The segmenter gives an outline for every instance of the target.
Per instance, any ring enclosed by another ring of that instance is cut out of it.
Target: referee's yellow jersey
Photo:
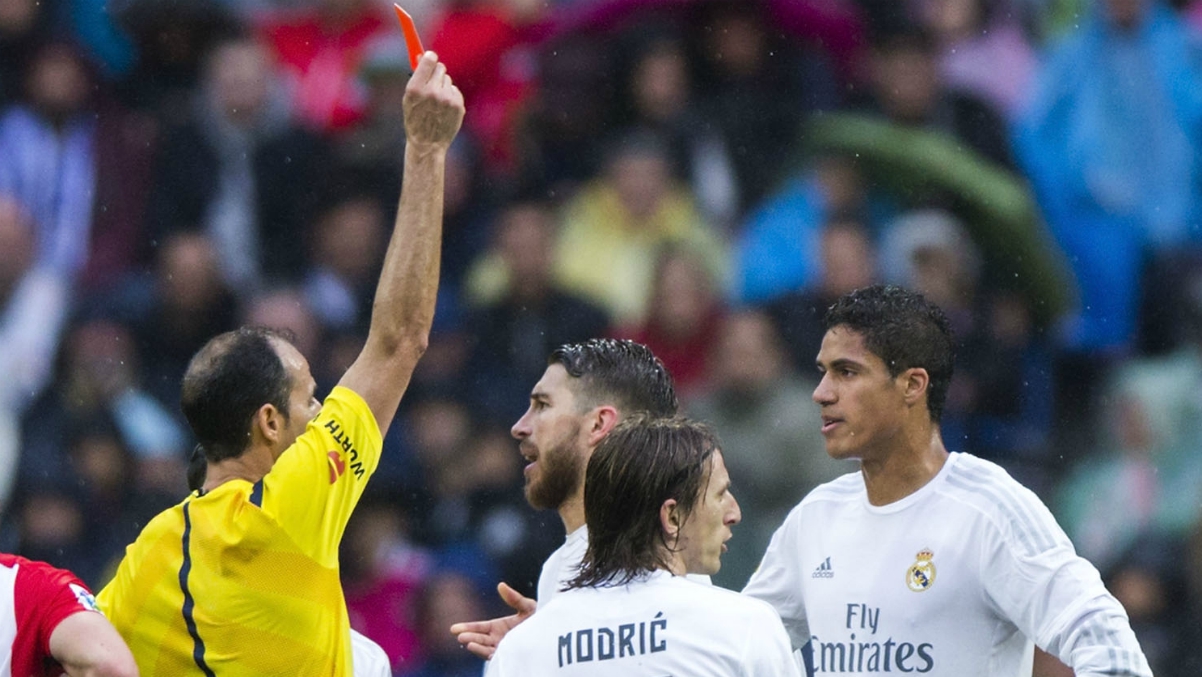
[[[352,671],[348,616],[339,576],[338,549],[344,528],[378,461],[383,438],[367,404],[353,391],[338,387],[327,397],[318,416],[259,483],[231,480],[204,494],[196,493],[155,517],[127,550],[114,579],[98,596],[98,603],[131,648],[142,677],[218,676],[223,677],[351,677]]]

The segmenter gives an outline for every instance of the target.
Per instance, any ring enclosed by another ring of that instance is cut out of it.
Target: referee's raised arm
[[[402,191],[394,230],[387,250],[374,301],[369,330],[363,350],[339,383],[359,394],[370,408],[382,432],[388,429],[417,362],[427,346],[434,313],[438,282],[443,206],[445,155],[461,124],[464,114],[464,98],[433,51],[424,53],[407,86],[403,104],[407,139]]]

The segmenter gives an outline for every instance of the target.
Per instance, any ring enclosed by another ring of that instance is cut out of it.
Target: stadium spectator
[[[514,122],[514,144],[520,151],[514,159],[516,165],[511,172],[521,187],[547,192],[551,196],[568,196],[582,183],[596,175],[603,162],[603,141],[614,104],[609,94],[615,89],[607,53],[600,38],[590,35],[580,35],[547,43],[539,50],[535,66],[540,85],[521,109],[521,117]]]
[[[821,228],[817,258],[819,267],[817,280],[813,283],[802,286],[771,301],[765,308],[781,336],[793,368],[799,374],[811,373],[813,358],[819,350],[824,333],[823,318],[828,307],[844,294],[878,281],[877,248],[874,239],[860,219],[848,214],[834,216]]]
[[[419,601],[418,619],[425,655],[415,664],[406,666],[397,672],[398,677],[478,677],[481,673],[481,661],[461,648],[454,638],[446,633],[446,628],[457,619],[468,617],[480,617],[487,611],[481,603],[482,591],[472,578],[452,568],[432,575],[421,593]]]
[[[48,388],[28,410],[22,423],[22,443],[25,450],[20,470],[22,483],[56,482],[68,477],[69,434],[96,421],[111,421],[120,435],[122,443],[136,456],[140,467],[143,463],[164,466],[165,472],[154,472],[151,477],[171,478],[164,490],[178,491],[188,440],[184,427],[163,402],[156,399],[144,382],[141,357],[134,335],[128,326],[116,320],[85,316],[67,331],[62,347],[54,387]]]
[[[537,381],[546,367],[546,357],[555,347],[607,334],[610,320],[600,307],[566,290],[554,280],[552,265],[556,234],[555,215],[545,202],[534,200],[518,200],[501,209],[495,224],[492,249],[476,264],[474,276],[484,295],[486,288],[496,287],[495,297],[483,299],[468,310],[464,323],[469,349],[465,371],[468,390],[484,416],[493,420],[509,422],[521,415],[530,383]]]
[[[20,421],[28,406],[38,397],[51,380],[54,356],[57,351],[70,300],[69,285],[66,279],[45,266],[34,267],[35,245],[33,228],[20,203],[0,194],[0,385],[0,469],[0,512],[7,504],[21,460],[21,438]]]
[[[397,671],[419,658],[422,650],[422,642],[418,634],[417,609],[420,592],[433,567],[433,557],[425,549],[414,545],[409,536],[405,518],[395,506],[379,499],[364,498],[347,526],[340,558],[340,566],[350,622],[353,629],[377,641],[389,659],[393,670]]]
[[[178,386],[191,356],[211,337],[235,327],[236,299],[233,291],[222,278],[218,255],[210,238],[197,230],[170,233],[158,244],[152,274],[130,280],[112,300],[101,298],[91,304],[127,320],[135,335],[146,387],[162,403],[174,403],[178,395]]]
[[[562,229],[556,245],[555,268],[559,278],[568,288],[601,304],[617,326],[636,324],[645,319],[654,280],[657,249],[669,243],[679,243],[693,248],[718,280],[725,280],[728,264],[721,235],[700,219],[693,196],[672,178],[670,159],[662,139],[652,132],[632,132],[611,146],[604,175],[586,185],[564,208]]]
[[[737,238],[737,256],[736,297],[744,303],[759,304],[770,302],[792,292],[802,292],[828,283],[824,276],[830,275],[827,245],[823,238],[823,230],[835,221],[857,221],[868,230],[870,239],[875,230],[867,202],[869,196],[868,181],[852,156],[832,155],[810,159],[797,174],[785,180],[779,190],[767,197],[760,207],[750,214]],[[870,266],[858,270],[857,275],[874,275],[875,269]],[[806,352],[804,359],[807,366],[818,346],[814,341],[814,351]]]
[[[1022,16],[1021,2],[1014,0],[913,0],[918,21],[932,32],[938,48],[941,77],[950,89],[968,92],[988,103],[1009,118],[1020,108],[1029,90],[1038,58],[1021,22]]]
[[[49,4],[33,0],[14,0],[6,3],[0,13],[0,108],[7,107],[21,95],[21,81],[28,59],[49,32],[54,17]]]
[[[0,193],[15,197],[27,210],[36,235],[36,262],[72,281],[87,263],[89,241],[92,236],[94,199],[99,163],[95,153],[97,128],[93,87],[96,80],[78,48],[69,42],[49,42],[39,46],[30,58],[24,81],[25,97],[22,102],[5,110],[0,118]]]
[[[731,151],[722,134],[702,118],[690,73],[686,42],[668,29],[639,27],[628,40],[634,45],[630,50],[631,63],[623,94],[628,100],[625,125],[630,128],[643,128],[652,130],[664,138],[667,144],[675,178],[688,186],[697,199],[700,212],[705,221],[723,229],[733,226],[741,208]]]
[[[702,389],[711,376],[711,348],[720,322],[726,311],[718,282],[700,254],[686,245],[666,244],[657,250],[648,306],[642,322],[633,326],[619,327],[616,333],[645,345],[657,355],[673,378],[678,394],[685,397]]]
[[[271,58],[266,49],[247,36],[235,36],[218,41],[205,56],[202,80],[188,113],[165,132],[156,161],[148,208],[148,231],[160,241],[176,231],[201,231],[211,239],[224,282],[238,293],[253,292],[264,280],[297,279],[304,264],[304,239],[296,236],[310,220],[323,193],[318,187],[328,175],[329,149],[323,140],[293,123],[278,82],[272,79]]]
[[[319,0],[313,3],[267,15],[260,28],[264,40],[271,48],[291,95],[292,109],[307,126],[325,132],[344,130],[363,116],[365,101],[357,76],[369,46],[395,26],[384,12],[385,6],[371,0]]]
[[[369,195],[352,195],[337,201],[317,215],[310,228],[307,274],[303,284],[307,300],[323,326],[337,330],[361,329],[370,316],[374,286],[382,259],[382,246],[387,236],[387,218],[382,204]]]
[[[1030,309],[1005,278],[987,276],[981,251],[969,237],[961,221],[941,210],[922,210],[904,213],[887,225],[880,244],[883,280],[923,294],[947,316],[955,342],[955,377],[950,384],[940,423],[941,436],[960,450],[997,463],[1038,492],[1048,490],[1048,446],[1054,401],[1051,355],[1046,343],[1036,333]]]
[[[1202,201],[1199,179],[1202,149],[1202,75],[1187,28],[1170,7],[1158,0],[1101,0],[1092,4],[1080,28],[1052,45],[1015,127],[1015,148],[1051,228],[1072,263],[1082,293],[1079,308],[1064,329],[1063,341],[1070,350],[1100,361],[1132,349],[1136,336],[1142,275],[1149,253],[1166,254],[1183,245],[1197,246],[1202,234],[1197,227]]]
[[[739,216],[747,213],[777,184],[798,142],[798,116],[832,109],[842,98],[834,71],[822,55],[797,48],[801,41],[788,39],[771,25],[764,2],[724,0],[693,3],[692,30],[695,47],[698,51],[699,118],[705,121],[702,127],[719,133],[729,153],[734,173]]]

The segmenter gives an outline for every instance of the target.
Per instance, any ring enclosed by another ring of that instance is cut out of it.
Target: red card
[[[407,45],[411,65],[411,69],[415,71],[418,66],[421,57],[425,51],[422,45],[412,18],[399,4],[393,4]]]

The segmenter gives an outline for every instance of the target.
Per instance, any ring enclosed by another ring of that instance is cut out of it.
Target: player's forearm
[[[423,145],[409,144],[406,149],[402,193],[394,230],[387,251],[374,302],[368,340],[375,342],[388,353],[404,352],[412,355],[414,361],[424,351],[433,319],[438,284],[443,210],[443,189],[446,152],[446,145]]]
[[[135,665],[114,659],[85,666],[64,666],[65,674],[69,677],[138,677],[138,672]]]
[[[49,642],[51,656],[60,663],[69,677],[138,677],[138,668],[131,653],[114,627],[99,612],[85,611],[71,615],[58,624],[52,633]]]

